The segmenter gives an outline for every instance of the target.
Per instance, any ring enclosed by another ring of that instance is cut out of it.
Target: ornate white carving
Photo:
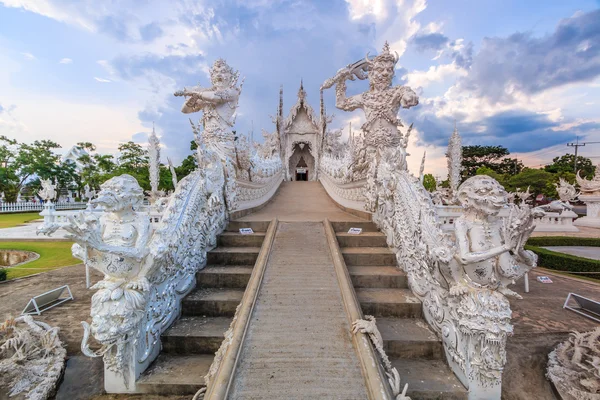
[[[494,180],[486,176],[476,176],[465,181],[458,189],[457,197],[465,211],[456,222],[456,244],[442,232],[430,195],[418,179],[398,167],[401,160],[397,151],[390,150],[383,158],[376,176],[371,185],[378,199],[373,219],[387,236],[389,245],[395,250],[399,264],[407,273],[411,289],[423,302],[424,316],[433,329],[442,337],[448,361],[456,374],[469,390],[469,398],[500,398],[501,373],[505,362],[506,338],[512,331],[510,306],[504,294],[515,295],[506,286],[536,265],[536,255],[522,249],[533,228],[533,212],[528,205],[512,205],[506,219],[496,217],[500,210],[508,206],[506,191]]]
[[[600,400],[600,327],[595,330],[583,333],[575,331],[571,333],[568,340],[558,345],[549,355],[547,376],[554,384],[560,394],[561,398],[565,400]]]
[[[222,160],[228,159],[235,160],[234,136],[232,129],[234,125],[236,112],[243,82],[238,86],[239,73],[235,71],[222,59],[217,59],[210,70],[212,88],[203,88],[199,86],[184,89],[175,93],[175,96],[184,96],[186,100],[182,108],[182,113],[191,113],[202,111],[203,115],[200,121],[203,131],[200,139],[206,144],[208,148],[216,152]]]
[[[47,201],[51,201],[56,198],[56,185],[52,183],[51,179],[40,179],[41,184],[42,188],[38,192],[38,196],[40,196],[43,200]]]
[[[13,319],[9,319],[0,325],[0,385],[10,388],[8,396],[16,396],[23,393],[25,399],[32,400],[44,400],[49,398],[54,392],[64,366],[66,357],[66,351],[58,337],[59,328],[50,326],[45,323],[34,320],[29,314]]]
[[[263,144],[255,144],[256,148],[256,154],[261,158],[265,159],[269,159],[276,156],[278,157],[280,149],[279,140],[276,132],[270,133],[264,129],[262,132],[263,140]]]
[[[160,142],[157,136],[153,126],[153,130],[148,139],[149,172],[150,183],[151,189],[150,196],[150,200],[153,204],[159,196],[165,195],[163,193],[159,193],[158,188],[160,177]]]
[[[400,107],[409,108],[418,104],[418,97],[413,90],[405,86],[392,86],[395,66],[398,60],[398,55],[390,54],[388,42],[386,42],[381,53],[371,60],[368,56],[363,60],[339,70],[335,76],[324,83],[322,89],[336,85],[336,107],[345,111],[351,111],[361,108],[365,111],[366,121],[361,128],[365,134],[365,147],[379,150],[390,147],[399,147],[403,150],[402,154],[406,156],[406,148],[408,140],[408,134],[403,135],[398,128],[403,126],[397,115]],[[366,92],[350,97],[346,97],[346,80],[355,80],[355,76],[361,79],[369,78],[370,89]]]
[[[577,182],[580,186],[581,194],[578,199],[586,203],[587,208],[585,217],[577,219],[573,224],[580,226],[584,226],[598,228],[600,227],[600,165],[598,165],[594,176],[592,180],[587,180],[581,177],[578,172],[576,176]]]
[[[194,285],[196,271],[205,265],[207,251],[216,245],[216,235],[224,229],[226,222],[224,191],[225,183],[224,171],[221,161],[215,152],[199,147],[201,167],[183,179],[178,185],[155,232],[150,229],[148,213],[136,211],[142,200],[142,190],[133,177],[126,175],[113,178],[102,185],[100,194],[93,202],[104,206],[105,211],[98,218],[92,213],[82,213],[66,228],[72,235],[77,244],[73,246],[73,254],[88,265],[105,273],[105,278],[92,287],[99,290],[92,296],[91,326],[84,322],[85,333],[81,351],[92,357],[103,356],[105,364],[105,387],[108,392],[136,391],[134,381],[158,353],[160,346],[160,335],[179,314],[180,300]],[[98,351],[92,351],[88,342],[91,334],[102,346]]]
[[[600,195],[600,164],[596,167],[596,171],[594,177],[590,180],[585,179],[580,176],[580,170],[576,175],[576,180],[580,187],[581,193],[585,195]]]
[[[393,367],[383,347],[383,339],[377,327],[375,317],[366,314],[365,319],[360,319],[353,322],[352,327],[354,334],[360,332],[368,335],[371,341],[379,354],[391,387],[395,400],[410,400],[410,397],[405,395],[409,384],[405,384],[402,391],[400,391],[401,382],[399,374],[396,368]]]
[[[450,138],[448,146],[447,157],[448,171],[451,197],[449,202],[456,204],[456,194],[462,179],[461,177],[463,156],[462,155],[462,141],[457,129],[456,125],[452,135]]]

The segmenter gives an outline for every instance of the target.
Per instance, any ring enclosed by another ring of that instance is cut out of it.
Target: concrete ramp
[[[322,222],[280,222],[272,249],[235,372],[228,398],[233,399],[296,399],[300,398],[323,399],[364,399],[368,398],[359,361],[352,343],[351,330],[346,315],[331,256]]]

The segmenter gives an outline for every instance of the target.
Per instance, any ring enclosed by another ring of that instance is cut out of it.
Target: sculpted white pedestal
[[[586,216],[575,220],[574,225],[581,226],[596,228],[600,228],[600,195],[585,195],[581,194],[578,198],[586,204],[587,208]]]

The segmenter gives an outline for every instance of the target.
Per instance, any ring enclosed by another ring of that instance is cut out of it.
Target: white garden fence
[[[0,203],[0,213],[12,213],[34,211],[42,211],[44,208],[44,204],[37,202],[17,202],[15,203]],[[67,210],[71,209],[76,210],[85,209],[87,206],[87,204],[82,202],[59,202],[54,204],[56,210]]]

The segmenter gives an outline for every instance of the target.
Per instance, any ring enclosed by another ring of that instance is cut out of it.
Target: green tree
[[[128,170],[137,171],[141,168],[148,167],[148,162],[147,151],[140,145],[132,141],[128,141],[130,142],[123,143],[118,146],[118,148],[120,155],[118,159],[119,169],[124,170],[122,169]]]
[[[424,188],[430,192],[434,192],[436,189],[436,182],[435,177],[431,174],[425,174],[423,177],[423,184]]]
[[[552,163],[544,167],[545,170],[552,173],[574,173],[574,167],[575,158],[574,154],[566,154],[559,157],[555,157]],[[577,170],[581,172],[581,176],[586,178],[590,178],[594,176],[595,170],[592,161],[588,158],[580,156],[577,156]]]
[[[485,167],[495,170],[500,163],[502,158],[510,154],[507,148],[500,146],[487,146],[476,145],[472,146],[463,146],[463,158],[462,167],[463,165],[462,177],[463,181],[469,177],[474,176],[478,168]]]
[[[197,159],[195,152],[197,151],[197,144],[193,139],[190,143],[190,150],[194,152],[194,154],[188,155],[182,162],[180,166],[175,167],[175,171],[177,175],[178,180],[180,180],[184,177],[188,175],[193,171],[198,168]]]
[[[540,194],[549,195],[549,184],[555,183],[555,175],[542,169],[524,168],[522,172],[510,178],[508,182],[511,190],[521,189],[523,191],[529,187],[532,194],[534,205],[536,204],[535,198]]]
[[[116,167],[116,163],[114,161],[114,157],[111,155],[106,155],[94,154],[93,157],[99,169],[102,174],[108,174],[114,171]]]
[[[489,168],[497,173],[503,175],[515,175],[521,172],[525,167],[523,163],[515,158],[503,158],[497,163],[493,163]]]
[[[6,202],[14,202],[29,179],[36,176],[42,179],[51,179],[55,177],[59,169],[57,166],[60,157],[52,151],[60,147],[59,143],[47,140],[35,141],[30,144],[22,143],[4,136],[0,136],[0,191],[4,192]]]

